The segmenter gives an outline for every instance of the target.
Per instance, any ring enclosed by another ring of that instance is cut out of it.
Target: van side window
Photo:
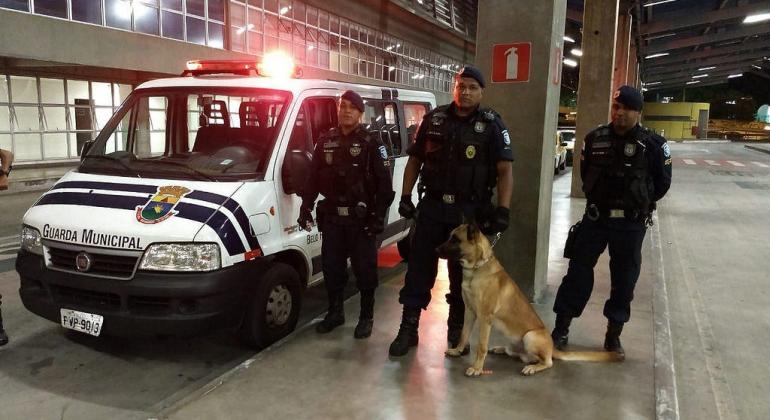
[[[399,157],[402,153],[402,147],[396,107],[396,103],[374,100],[367,100],[365,111],[363,118],[363,122],[373,134],[378,135],[383,144],[387,147],[389,156],[394,157]]]
[[[168,103],[168,98],[161,96],[150,96],[142,98],[134,104],[131,110],[121,122],[117,134],[106,145],[105,154],[126,149],[129,139],[133,141],[133,153],[139,158],[145,158],[163,155],[166,151],[166,119]],[[132,128],[129,133],[129,127]]]
[[[291,136],[289,141],[288,150],[304,150],[312,152],[315,144],[321,136],[331,128],[337,126],[337,121],[336,102],[334,98],[318,98],[306,99],[302,105],[295,121]]]
[[[429,105],[425,103],[410,103],[406,102],[403,104],[407,130],[408,143],[411,145],[415,141],[415,137],[424,116],[429,111]]]

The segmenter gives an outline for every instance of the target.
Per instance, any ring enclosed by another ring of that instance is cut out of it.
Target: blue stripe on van
[[[188,203],[181,202],[174,208],[179,213],[175,216],[203,223],[211,227],[217,234],[231,256],[246,252],[237,231],[227,216],[216,210]],[[139,197],[89,193],[67,192],[55,192],[44,195],[35,205],[37,206],[58,204],[77,205],[87,207],[97,207],[130,210],[134,210],[139,206],[145,206],[147,198]]]
[[[260,248],[257,239],[253,235],[248,218],[239,203],[226,196],[209,192],[196,190],[184,196],[193,199],[207,202],[218,205],[222,205],[233,213],[238,224],[251,249],[255,249]],[[92,181],[69,181],[59,183],[53,186],[52,190],[68,188],[91,189],[99,189],[103,190],[132,192],[153,194],[157,193],[158,186]],[[81,204],[82,202],[69,204]]]

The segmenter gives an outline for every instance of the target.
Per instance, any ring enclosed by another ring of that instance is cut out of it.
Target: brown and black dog
[[[614,352],[596,351],[574,352],[563,352],[554,348],[552,339],[544,324],[526,298],[495,257],[490,242],[478,229],[475,223],[461,225],[453,230],[448,241],[437,248],[440,258],[456,258],[461,262],[463,269],[462,293],[466,308],[464,325],[460,340],[456,347],[447,350],[445,355],[453,357],[459,356],[468,343],[474,323],[479,323],[478,343],[475,347],[475,361],[466,371],[466,376],[477,376],[482,374],[491,330],[493,324],[510,342],[509,346],[492,348],[491,353],[518,356],[526,364],[521,373],[525,375],[531,375],[551,367],[553,359],[571,361],[592,361],[599,362],[622,361],[624,356]],[[513,348],[524,348],[522,353],[515,352]]]

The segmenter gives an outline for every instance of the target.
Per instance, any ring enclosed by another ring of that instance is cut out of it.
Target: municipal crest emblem
[[[356,157],[360,154],[362,149],[360,145],[358,144],[353,144],[350,148],[349,150],[352,157]]]
[[[636,144],[634,143],[626,143],[624,149],[624,154],[629,157],[633,156],[636,152]]]
[[[145,205],[136,207],[136,217],[139,222],[146,224],[152,224],[159,223],[178,213],[174,209],[183,196],[192,191],[190,189],[180,186],[160,186],[156,194],[152,196]]]
[[[475,123],[474,127],[474,131],[478,133],[482,133],[484,132],[486,127],[486,123],[482,122],[483,121],[479,121]]]
[[[438,114],[434,114],[431,119],[431,123],[435,126],[438,126],[443,124],[444,120],[443,116]]]
[[[475,146],[471,145],[468,145],[465,150],[465,154],[468,159],[472,159],[474,158],[476,154],[476,150]]]

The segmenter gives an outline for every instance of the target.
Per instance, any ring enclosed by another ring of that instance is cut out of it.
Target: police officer
[[[480,107],[485,82],[481,72],[473,67],[466,67],[455,76],[454,99],[451,104],[439,107],[425,115],[416,135],[416,141],[408,150],[409,157],[405,170],[399,213],[408,219],[417,216],[404,286],[401,290],[399,301],[404,307],[399,331],[389,350],[391,356],[401,356],[418,343],[418,325],[421,312],[429,304],[437,273],[438,259],[435,248],[449,238],[450,231],[462,223],[463,216],[477,219],[486,234],[500,233],[508,227],[509,207],[512,191],[512,167],[513,155],[508,132],[498,114],[490,109]],[[448,261],[450,292],[446,297],[449,304],[448,331],[447,339],[452,347],[456,346],[462,329],[465,310],[461,293],[462,269],[458,261]],[[412,202],[411,194],[419,173],[421,198],[417,209]],[[497,206],[491,204],[493,188],[498,185]]]
[[[13,157],[13,153],[7,150],[0,149],[0,190],[7,190],[9,183],[8,176],[12,167]],[[6,345],[9,341],[9,339],[3,327],[2,313],[0,309],[0,346]],[[2,304],[2,295],[0,295],[0,308]]]
[[[614,94],[611,123],[595,129],[586,136],[581,154],[581,176],[587,200],[586,212],[576,230],[572,246],[568,245],[566,253],[571,254],[568,271],[558,290],[553,310],[557,315],[552,337],[557,348],[563,350],[568,343],[568,331],[572,318],[580,316],[591,294],[594,281],[593,269],[605,248],[609,247],[610,259],[611,291],[603,312],[608,321],[604,346],[606,350],[625,354],[619,339],[624,324],[630,319],[630,305],[641,264],[641,249],[647,226],[651,225],[655,203],[665,195],[671,184],[671,153],[665,139],[638,124],[644,96],[631,86],[622,86]]]
[[[349,90],[342,95],[339,105],[338,114],[339,127],[333,128],[322,136],[317,143],[313,157],[311,174],[302,193],[303,200],[298,221],[299,225],[309,231],[313,222],[311,212],[319,192],[326,198],[317,205],[318,229],[323,233],[322,248],[322,265],[329,302],[329,311],[316,328],[317,333],[327,333],[344,323],[343,293],[347,278],[347,261],[349,257],[361,296],[360,318],[354,332],[354,338],[366,338],[371,335],[373,324],[374,292],[378,284],[376,235],[383,232],[385,214],[393,199],[392,180],[385,146],[358,123],[364,111],[364,100],[356,93]]]

